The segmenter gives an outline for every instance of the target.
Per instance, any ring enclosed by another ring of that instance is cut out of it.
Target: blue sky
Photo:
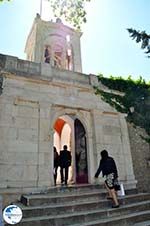
[[[150,81],[150,59],[147,58],[140,46],[131,39],[126,29],[131,27],[140,30],[144,30],[150,33],[150,0],[92,0],[92,2],[87,4],[87,22],[83,27],[83,34],[81,40],[82,62],[83,72],[87,74],[95,74],[102,73],[105,77],[110,75],[126,77],[132,74],[132,78],[136,79],[142,76],[146,81]],[[40,0],[12,0],[11,4],[6,2],[0,4],[0,28],[1,32],[0,37],[0,53],[16,56],[22,59],[26,58],[24,51],[25,43],[32,24],[37,12],[39,13],[40,9]],[[52,19],[52,15],[45,0],[43,0],[43,11],[42,15],[43,19],[48,20]]]

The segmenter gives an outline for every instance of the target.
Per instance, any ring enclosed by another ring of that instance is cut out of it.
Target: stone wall
[[[4,189],[7,188],[42,188],[53,186],[53,143],[54,125],[59,117],[66,116],[79,119],[85,128],[87,136],[88,169],[89,183],[94,183],[94,174],[98,165],[100,156],[99,153],[105,147],[116,160],[118,166],[120,179],[124,182],[126,186],[135,187],[136,183],[134,178],[128,133],[127,127],[125,119],[125,115],[118,112],[108,104],[103,101],[100,96],[94,94],[93,85],[97,84],[97,77],[93,75],[90,76],[65,70],[59,70],[46,64],[39,64],[21,60],[15,57],[0,55],[0,59],[2,60],[0,77],[3,78],[3,89],[0,98],[0,188]],[[72,149],[75,157],[75,149],[72,145]]]
[[[138,182],[137,185],[138,190],[142,192],[147,191],[147,192],[150,191],[150,144],[149,144],[144,140],[141,137],[141,136],[146,137],[147,135],[144,129],[141,129],[143,128],[133,126],[133,124],[128,124],[129,136],[130,140],[131,152],[133,163],[134,172],[135,178]]]

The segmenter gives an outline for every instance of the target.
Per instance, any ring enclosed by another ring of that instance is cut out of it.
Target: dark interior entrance
[[[76,172],[76,183],[81,184],[88,183],[88,173],[87,156],[87,150],[86,137],[86,133],[84,128],[81,122],[77,119],[76,119],[74,123],[75,133],[75,154]]]

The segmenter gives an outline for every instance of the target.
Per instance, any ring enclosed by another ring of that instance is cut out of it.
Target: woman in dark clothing
[[[56,147],[53,147],[54,153],[54,183],[56,186],[57,175],[57,171],[59,164],[59,155],[57,151]]]
[[[99,166],[97,171],[95,175],[95,178],[99,178],[98,177],[101,171],[103,177],[106,176],[105,185],[108,191],[110,196],[113,200],[114,204],[112,207],[114,208],[118,208],[119,207],[119,203],[117,197],[115,189],[115,181],[117,180],[118,176],[117,168],[115,162],[113,158],[109,156],[107,151],[105,150],[104,149],[101,153],[101,158]]]

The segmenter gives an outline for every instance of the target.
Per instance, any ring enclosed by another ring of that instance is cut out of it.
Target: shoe
[[[119,208],[120,205],[112,205],[112,208]]]

